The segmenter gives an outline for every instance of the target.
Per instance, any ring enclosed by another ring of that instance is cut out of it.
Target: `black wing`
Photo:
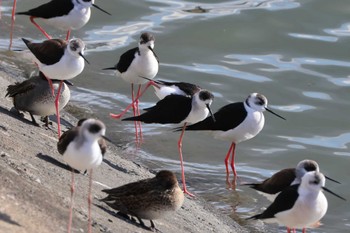
[[[135,53],[139,53],[139,51],[138,47],[136,47],[127,51],[121,55],[118,64],[116,65],[116,69],[121,73],[125,72],[128,68],[132,62],[135,57]]]
[[[67,42],[63,40],[59,39],[55,39],[45,40],[44,42],[40,43],[33,43],[30,41],[23,38],[22,39],[29,49],[40,62],[47,65],[51,65],[56,63],[60,61],[61,58],[64,54],[65,49],[67,45]]]
[[[214,115],[215,119],[215,123],[213,120],[211,116],[209,116],[205,119],[202,121],[192,125],[187,126],[185,130],[216,130],[227,131],[235,128],[246,118],[247,114],[246,110],[245,110],[243,102],[239,102],[235,103],[232,103],[225,106],[218,110]]]
[[[74,8],[74,5],[71,0],[53,0],[49,2],[32,9],[25,12],[18,12],[15,14],[20,15],[26,15],[47,19],[61,16],[66,15]]]
[[[192,100],[191,98],[179,95],[170,95],[159,101],[158,101],[156,105],[150,108],[146,109],[147,111],[139,116],[123,119],[123,121],[141,121],[145,123],[157,123],[162,124],[175,123],[179,123],[185,119],[189,114],[191,110],[192,106]]]
[[[295,168],[288,168],[280,171],[276,173],[272,176],[261,183],[246,184],[244,185],[248,185],[252,188],[265,193],[271,194],[275,194],[282,191],[289,186],[290,186],[296,177],[295,174]]]
[[[160,84],[160,85],[169,86],[176,86],[186,94],[186,95],[193,96],[193,95],[201,90],[201,89],[202,88],[197,85],[185,82],[169,82],[161,80],[154,80],[154,82]]]
[[[35,88],[35,82],[31,79],[29,79],[22,82],[21,83],[17,82],[15,84],[7,86],[7,92],[5,96],[5,97],[9,96],[10,97],[15,97],[16,95],[25,93]]]
[[[284,190],[278,195],[273,203],[262,213],[254,216],[249,219],[263,219],[274,218],[277,213],[285,211],[291,209],[294,205],[297,200],[299,195],[298,192],[298,188],[300,184],[296,184],[298,185],[293,185],[288,187]]]
[[[62,134],[58,141],[57,146],[58,152],[62,155],[64,154],[70,142],[72,142],[78,134],[79,132],[79,127],[74,127],[70,129]]]

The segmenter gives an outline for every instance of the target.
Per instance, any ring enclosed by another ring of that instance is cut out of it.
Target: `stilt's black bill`
[[[215,116],[214,116],[210,107],[208,103],[207,105],[206,105],[213,120],[214,123],[216,121]]]
[[[109,15],[112,15],[110,13],[104,10],[98,6],[94,4],[91,5],[103,12]]]
[[[89,61],[85,58],[83,54],[80,52],[79,55],[90,65]]]
[[[109,137],[104,136],[102,136],[102,138],[111,143],[113,142],[108,138]]]
[[[340,182],[333,179],[327,176],[325,176],[325,178],[336,183],[341,184]]]
[[[322,187],[322,189],[329,193],[330,193],[339,198],[345,201],[346,201],[346,199],[337,194],[325,187]]]
[[[285,118],[277,114],[271,110],[266,107],[265,106],[266,111],[267,111],[282,119],[287,120]]]

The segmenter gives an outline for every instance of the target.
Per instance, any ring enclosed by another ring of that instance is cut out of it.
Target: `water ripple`
[[[306,137],[301,137],[281,136],[276,136],[280,138],[287,139],[288,141],[297,142],[303,144],[322,147],[338,149],[348,149],[347,144],[350,143],[350,133],[344,133],[334,137],[328,137],[324,136],[316,135],[310,138]]]

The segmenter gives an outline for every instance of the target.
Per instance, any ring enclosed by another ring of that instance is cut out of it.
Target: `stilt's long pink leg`
[[[47,39],[51,39],[51,36],[48,35],[45,30],[38,25],[34,20],[34,18],[37,18],[33,16],[30,16],[30,21],[44,34]]]
[[[92,188],[92,171],[94,170],[90,169],[89,174],[90,172],[89,179],[89,184],[88,201],[88,225],[89,223],[88,228],[88,233],[92,233],[92,223],[91,212],[92,196],[91,192]]]
[[[63,86],[63,81],[60,81],[60,82],[57,94],[56,95],[55,102],[56,114],[57,118],[58,132],[58,138],[60,138],[61,134],[60,120],[59,107],[59,100],[61,92],[62,84]]]
[[[237,173],[235,167],[235,150],[236,144],[234,143],[232,143],[232,151],[231,164],[231,168],[235,177],[237,177]]]
[[[119,114],[113,114],[111,113],[110,115],[112,118],[119,119],[123,116],[124,116],[127,111],[132,107],[133,107],[135,103],[145,92],[149,87],[149,86],[153,85],[152,86],[160,87],[157,84],[152,81],[149,81],[146,86],[143,90],[139,96],[137,96],[135,100],[129,105]]]
[[[139,141],[138,136],[138,128],[137,121],[134,121],[135,133],[135,142],[137,146]],[[135,103],[134,88],[134,84],[131,84],[132,99],[132,103],[134,103]],[[135,117],[136,115],[137,117],[136,108],[135,104],[133,104],[133,114]]]
[[[225,163],[226,169],[226,173],[228,177],[230,173],[229,170],[228,166],[229,164],[229,160],[234,144],[235,143],[232,143],[226,156],[224,161]]]
[[[12,11],[11,23],[10,34],[10,40],[9,49],[10,51],[12,47],[13,37],[14,24],[15,20],[16,4],[16,2],[18,1],[14,0]]]
[[[195,195],[191,193],[187,190],[185,178],[184,166],[183,163],[182,146],[182,141],[183,137],[186,127],[187,123],[185,123],[183,127],[182,132],[179,139],[178,144],[178,148],[179,152],[180,162],[182,174],[183,191],[186,194],[192,197],[196,196]]]
[[[68,41],[70,37],[71,31],[72,30],[68,30],[67,33],[66,37],[66,41]]]
[[[74,186],[74,170],[72,167],[71,176],[71,198],[70,202],[69,217],[68,227],[67,232],[70,233],[71,233],[72,218],[73,210],[73,199],[75,187]]]
[[[137,116],[140,116],[139,101],[139,99],[141,91],[141,85],[139,85],[136,98],[136,110]],[[142,125],[141,121],[137,121],[139,130],[139,144],[141,145],[143,141]]]

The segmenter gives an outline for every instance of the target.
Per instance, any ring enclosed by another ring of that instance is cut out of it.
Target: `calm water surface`
[[[130,85],[101,69],[115,64],[122,53],[128,49],[136,46],[140,33],[147,30],[156,35],[155,49],[161,61],[157,78],[178,81],[197,83],[215,94],[214,111],[231,102],[242,101],[253,91],[266,95],[272,109],[287,118],[285,122],[268,113],[265,114],[266,122],[264,129],[256,138],[238,145],[236,153],[237,168],[242,182],[258,181],[266,178],[282,168],[293,167],[301,160],[307,158],[316,160],[324,173],[342,182],[342,186],[328,182],[326,186],[350,200],[349,164],[350,160],[350,126],[349,121],[350,75],[350,34],[349,1],[310,0],[300,1],[285,0],[255,1],[172,1],[160,0],[134,1],[120,0],[116,1],[97,1],[98,5],[111,12],[114,16],[108,16],[93,8],[92,20],[81,30],[73,32],[73,36],[82,38],[87,44],[87,57],[91,64],[86,66],[84,73],[74,79],[72,102],[91,109],[108,124],[108,135],[121,145],[125,146],[125,151],[132,159],[140,161],[155,169],[170,169],[180,174],[177,149],[178,133],[171,132],[172,126],[144,125],[145,141],[140,152],[134,150],[133,124],[113,120],[108,117],[109,112],[119,113],[130,101]],[[223,161],[230,143],[213,139],[209,133],[186,132],[183,149],[189,189],[205,197],[223,212],[236,219],[244,218],[260,212],[269,202],[247,187],[239,186],[236,191],[226,190],[225,185],[225,169]],[[322,221],[324,225],[309,232],[350,232],[350,204],[328,195],[329,207],[328,212]],[[15,54],[7,52],[9,17],[12,1],[4,0],[3,17],[0,23],[0,58],[12,62],[17,60]],[[26,48],[19,38],[44,39],[25,16],[17,16],[14,47],[18,49]],[[37,0],[25,1],[18,2],[18,12],[46,2]],[[158,100],[150,90],[142,99],[142,107],[150,106]],[[209,11],[202,13],[192,13],[185,11],[199,6]],[[21,66],[28,72],[33,68],[22,62]],[[47,30],[57,36],[61,32]],[[271,228],[276,232],[277,227],[272,224]]]

